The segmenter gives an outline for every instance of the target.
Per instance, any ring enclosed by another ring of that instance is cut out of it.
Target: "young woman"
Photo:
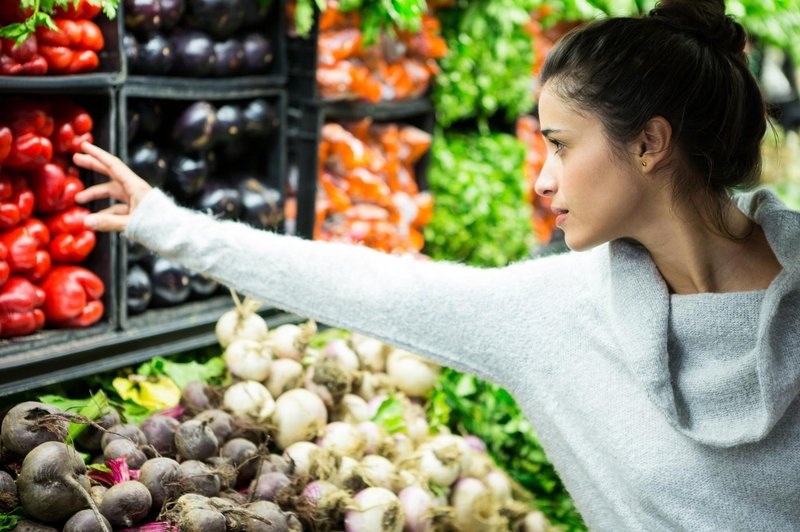
[[[539,117],[551,150],[535,190],[551,198],[572,253],[483,270],[456,264],[412,261],[353,246],[307,241],[260,231],[178,207],[108,153],[87,144],[75,163],[112,177],[80,194],[80,202],[109,197],[122,202],[86,219],[97,230],[120,231],[168,258],[273,305],[333,325],[357,331],[502,384],[518,399],[591,530],[706,530],[800,530],[800,217],[765,191],[732,196],[732,190],[756,184],[759,172],[759,145],[766,128],[764,104],[745,60],[743,28],[724,15],[723,0],[664,2],[647,17],[601,20],[565,37],[546,60]]]

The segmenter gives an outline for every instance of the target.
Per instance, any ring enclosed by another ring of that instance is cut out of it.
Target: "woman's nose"
[[[534,188],[537,194],[544,197],[552,197],[557,192],[557,181],[553,172],[550,163],[549,165],[550,159],[547,160],[535,182]]]

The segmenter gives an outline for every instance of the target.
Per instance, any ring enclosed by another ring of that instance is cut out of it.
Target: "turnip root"
[[[301,363],[292,359],[277,359],[272,361],[269,375],[267,379],[266,386],[274,398],[277,398],[285,392],[300,386],[302,382],[304,369]]]
[[[385,368],[386,357],[389,350],[389,346],[378,340],[355,333],[350,336],[350,342],[359,358],[361,363],[361,367],[367,371],[374,372],[384,372]]]
[[[248,339],[240,338],[232,341],[224,351],[224,359],[229,370],[234,376],[244,380],[264,381],[270,373],[270,367],[272,362],[273,356],[272,352],[266,343]]]
[[[388,355],[386,363],[386,371],[394,385],[401,391],[411,397],[423,397],[428,394],[437,381],[441,368],[436,364],[421,357],[403,350],[395,349]]]
[[[103,530],[111,530],[111,525],[107,519],[103,516],[100,516],[106,528],[104,529],[94,513],[91,509],[85,509],[74,514],[64,525],[63,532],[103,532]]]
[[[339,361],[328,357],[322,357],[311,367],[307,371],[304,380],[304,387],[318,394],[325,404],[330,408],[339,403],[346,394],[350,393],[354,376],[353,372],[341,365]]]
[[[337,456],[348,456],[358,459],[362,457],[367,446],[367,441],[365,436],[355,427],[349,423],[341,422],[331,422],[325,426],[321,435],[316,443],[321,447],[330,451]]]
[[[321,523],[326,523],[326,530],[335,529],[335,523],[339,522],[344,511],[352,502],[350,495],[347,491],[341,489],[334,484],[324,480],[314,480],[305,486],[295,503],[296,509],[300,518],[310,524],[309,528],[314,529]]]
[[[361,491],[353,497],[354,503],[345,515],[345,531],[350,532],[402,532],[405,525],[405,519],[397,496],[386,488],[372,487]]]
[[[545,516],[541,511],[533,510],[527,514],[517,532],[549,532],[551,529]]]
[[[138,446],[139,445],[144,445],[148,443],[147,439],[143,431],[138,426],[131,424],[119,424],[113,426],[104,433],[101,439],[101,445],[103,449],[111,442],[120,439],[129,440]]]
[[[219,447],[217,438],[211,427],[206,422],[194,419],[180,424],[175,433],[175,447],[181,457],[190,460],[202,460],[217,454]]]
[[[304,324],[299,325],[293,324],[285,324],[275,328],[269,332],[267,343],[272,349],[276,357],[283,359],[291,359],[299,361],[303,358],[305,350],[311,337],[316,333],[317,329],[316,323],[312,319]]]
[[[36,519],[49,523],[62,523],[74,514],[88,506],[97,514],[97,508],[88,492],[90,484],[83,461],[75,449],[60,442],[49,441],[41,444],[34,449],[25,457],[17,482],[21,504],[28,514]]]
[[[140,427],[150,445],[162,456],[175,456],[176,451],[175,442],[175,433],[180,424],[178,420],[170,417],[159,415],[154,415],[147,418],[142,422]]]
[[[108,443],[104,448],[104,458],[106,461],[116,459],[124,458],[126,463],[130,469],[138,469],[144,464],[147,459],[146,455],[130,440],[122,439],[116,439]]]
[[[121,420],[118,412],[113,407],[107,407],[107,409],[100,417],[95,420],[93,425],[88,425],[76,439],[76,445],[87,451],[94,452],[102,451],[101,441],[104,434],[104,429],[109,429],[119,424]]]
[[[4,471],[0,471],[0,513],[4,513],[13,510],[18,504],[17,488],[13,478],[10,474]]]
[[[238,473],[237,475],[236,484],[240,486],[247,484],[254,478],[258,470],[259,462],[258,447],[250,441],[242,438],[235,438],[228,441],[222,448],[219,454],[223,457],[231,460]]]
[[[336,460],[333,454],[311,442],[301,441],[293,444],[286,448],[284,452],[284,457],[291,462],[293,467],[292,471],[292,475],[298,477],[305,477],[326,480],[332,478],[336,472]]]
[[[231,414],[220,409],[211,409],[197,414],[193,419],[206,422],[217,438],[218,444],[224,444],[233,432],[235,428],[235,422]]]
[[[444,509],[436,509],[434,498],[431,493],[419,486],[411,486],[405,488],[399,492],[398,497],[406,522],[406,530],[409,532],[434,532],[434,519],[440,519],[446,516],[448,512]]]
[[[179,465],[174,459],[163,457],[151,459],[145,462],[142,466],[139,473],[139,480],[150,492],[152,500],[152,507],[156,509],[160,509],[168,499],[174,498],[177,494],[176,481],[177,483]]]
[[[152,505],[152,498],[148,489],[138,481],[131,480],[119,483],[109,488],[105,494],[99,510],[114,527],[131,527],[147,515]]]
[[[363,421],[367,421],[370,417],[367,402],[359,396],[354,394],[346,394],[342,399],[338,405],[335,405],[331,415],[333,421],[342,421],[348,423],[355,424]]]
[[[479,479],[464,477],[454,484],[451,494],[451,503],[453,507],[453,521],[458,529],[480,532],[494,532],[508,529],[508,521],[498,513],[499,507],[488,488]]]
[[[321,399],[310,391],[298,388],[282,394],[276,401],[272,421],[276,428],[274,436],[275,442],[280,449],[284,449],[297,442],[313,439],[318,435],[327,422],[327,410]]]
[[[51,441],[65,441],[69,427],[69,421],[64,417],[58,417],[63,412],[55,406],[33,401],[27,401],[19,404],[10,409],[3,419],[0,429],[0,440],[4,449],[18,457],[23,457],[41,443]]]
[[[192,381],[183,388],[180,404],[186,408],[190,414],[194,414],[215,408],[215,403],[212,399],[214,395],[210,386],[203,381]]]
[[[266,322],[256,313],[261,304],[257,301],[247,298],[241,304],[236,294],[232,292],[236,308],[223,314],[216,323],[215,331],[217,339],[222,348],[226,348],[235,340],[241,338],[262,341],[267,340],[268,328]]]
[[[237,416],[260,423],[264,422],[273,414],[275,407],[275,402],[266,387],[259,382],[250,380],[236,383],[229,387],[225,392],[223,402],[225,408]]]
[[[210,497],[218,495],[220,490],[220,481],[207,465],[202,462],[194,460],[187,460],[179,465],[177,480],[178,480],[179,488],[180,493],[192,493]]]

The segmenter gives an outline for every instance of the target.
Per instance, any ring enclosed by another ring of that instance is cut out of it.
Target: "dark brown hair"
[[[549,54],[542,69],[542,84],[549,82],[555,93],[580,109],[595,113],[603,123],[609,141],[617,151],[640,134],[648,120],[655,116],[663,116],[672,126],[673,147],[693,171],[689,176],[674,174],[674,199],[694,200],[697,208],[704,210],[721,233],[733,238],[726,226],[723,214],[733,188],[751,188],[758,184],[761,167],[760,143],[767,127],[765,104],[757,83],[750,71],[744,49],[747,36],[742,26],[724,14],[724,0],[661,1],[646,17],[605,19],[593,22],[566,35]]]

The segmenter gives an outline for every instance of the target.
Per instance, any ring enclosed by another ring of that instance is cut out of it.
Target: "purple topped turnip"
[[[107,491],[100,506],[100,511],[114,527],[130,527],[142,519],[149,513],[152,503],[152,498],[148,489],[142,483],[133,480],[122,482],[111,487]]]
[[[69,421],[64,417],[58,417],[63,412],[55,406],[33,401],[27,401],[14,406],[3,419],[0,429],[0,441],[4,449],[19,457],[23,457],[43,442],[54,441],[65,441],[68,433]]]

